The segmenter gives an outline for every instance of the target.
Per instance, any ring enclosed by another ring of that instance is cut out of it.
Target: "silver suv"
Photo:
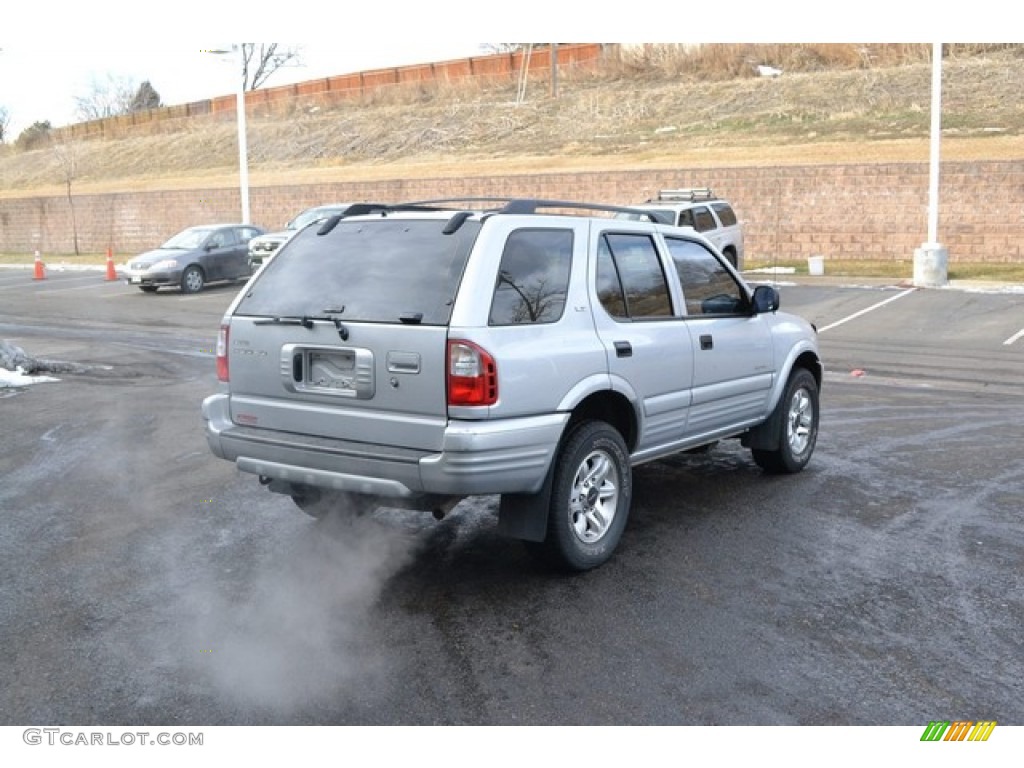
[[[743,225],[738,219],[732,206],[729,202],[716,196],[710,188],[661,189],[657,197],[634,207],[651,212],[664,222],[678,226],[691,227],[711,241],[733,266],[742,271],[744,259],[744,240]],[[636,214],[621,214],[621,216],[636,218]]]
[[[343,212],[349,205],[336,203],[312,207],[304,210],[286,223],[283,230],[263,234],[249,241],[248,254],[248,263],[251,271],[255,271],[298,231],[304,227]]]
[[[800,317],[778,312],[779,292],[767,284],[752,290],[709,241],[693,231],[649,221],[614,218],[633,209],[562,201],[481,199],[384,205],[354,204],[342,214],[299,232],[237,295],[223,318],[216,347],[220,390],[201,405],[210,449],[314,516],[381,505],[433,510],[439,518],[465,496],[501,494],[498,528],[560,566],[582,571],[607,561],[619,541],[632,504],[632,466],[737,437],[765,471],[795,473],[808,463],[816,443],[822,370],[815,329]]]

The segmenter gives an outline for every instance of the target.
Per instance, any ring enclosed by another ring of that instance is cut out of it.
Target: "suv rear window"
[[[319,235],[320,226],[304,229],[286,244],[251,285],[236,310],[237,315],[290,317],[338,315],[350,321],[399,322],[400,318],[421,315],[419,322],[425,325],[447,325],[457,290],[470,251],[481,226],[477,221],[466,221],[454,234],[443,234],[447,219],[419,220],[384,218],[377,220],[342,220],[325,235]]]

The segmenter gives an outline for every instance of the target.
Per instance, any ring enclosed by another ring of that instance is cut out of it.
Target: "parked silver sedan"
[[[155,292],[162,286],[179,287],[183,293],[199,292],[209,282],[246,279],[252,274],[248,261],[248,244],[251,239],[265,232],[262,228],[247,224],[215,224],[190,227],[178,233],[158,248],[141,254],[130,259],[124,272],[126,282],[146,292]]]

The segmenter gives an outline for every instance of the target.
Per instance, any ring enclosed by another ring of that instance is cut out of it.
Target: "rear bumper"
[[[202,405],[208,443],[215,456],[234,462],[239,470],[277,480],[331,489],[394,498],[410,498],[426,495],[462,496],[536,492],[540,489],[560,441],[569,414],[558,414],[494,421],[450,421],[446,427],[440,451],[427,451],[308,436],[236,425],[229,418],[229,395],[221,393],[208,397]]]

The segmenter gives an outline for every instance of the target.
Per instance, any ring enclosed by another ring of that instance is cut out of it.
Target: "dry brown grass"
[[[558,99],[552,98],[547,80],[530,82],[524,102],[517,100],[516,85],[480,86],[438,84],[381,91],[359,103],[328,110],[309,110],[249,120],[250,175],[253,185],[426,176],[512,174],[554,170],[591,170],[685,165],[692,167],[927,160],[931,71],[929,45],[711,45],[695,50],[663,45],[639,47],[612,58],[597,73],[562,73]],[[106,141],[80,141],[73,147],[76,164],[74,187],[77,193],[235,185],[237,177],[236,124],[196,118],[179,132]],[[1018,95],[1024,75],[1023,45],[952,46],[943,64],[944,159],[1002,159],[1024,157],[1024,108]],[[51,147],[26,150],[0,145],[0,197],[63,193],[63,178]],[[757,78],[756,62],[783,68],[781,78]]]

